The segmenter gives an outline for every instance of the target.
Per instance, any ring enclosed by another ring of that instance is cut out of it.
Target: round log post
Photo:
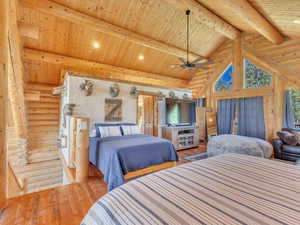
[[[87,180],[88,179],[89,167],[89,119],[87,118],[77,118],[77,123],[76,121],[77,126],[76,147],[76,160],[75,158],[76,164],[76,179],[75,177],[76,182],[83,182]]]

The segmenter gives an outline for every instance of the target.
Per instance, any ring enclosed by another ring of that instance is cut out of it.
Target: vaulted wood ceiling
[[[200,4],[208,9],[226,23],[237,31],[258,32],[232,5],[236,0],[218,0],[214,1],[206,0],[119,0],[57,0],[53,1],[43,0],[20,0],[19,21],[26,24],[30,24],[38,28],[38,38],[23,37],[24,48],[42,51],[115,66],[186,80],[190,80],[194,75],[187,72],[179,72],[171,68],[170,64],[178,63],[176,51],[183,55],[186,45],[186,22],[183,7],[194,9]],[[273,35],[279,30],[278,35],[283,34],[290,37],[300,37],[300,25],[292,22],[300,17],[300,5],[298,0],[277,1],[265,0],[249,0],[248,2],[258,10],[260,16],[266,18],[271,28],[274,24],[275,29],[270,31]],[[198,55],[209,57],[229,36],[217,31],[219,27],[215,23],[208,24],[206,18],[199,14],[204,11],[195,11],[191,18],[191,50],[194,56]],[[67,14],[72,10],[90,18],[107,22],[153,40],[171,47],[170,54],[166,49],[162,50],[144,45],[130,40],[126,35],[119,37],[113,34],[95,29],[95,25],[89,26],[66,17],[63,13],[59,15],[54,15],[51,10],[56,7],[45,8],[48,2],[61,5]],[[34,82],[58,84],[63,69],[69,70],[68,66],[24,57],[24,61],[28,80]],[[98,50],[92,46],[95,41],[102,45]],[[146,58],[142,61],[137,58],[142,54]]]

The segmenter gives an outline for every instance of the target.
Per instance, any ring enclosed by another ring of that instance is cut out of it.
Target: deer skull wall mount
[[[110,96],[113,97],[113,98],[118,96],[120,91],[119,85],[116,83],[114,84],[110,87],[109,92]]]
[[[94,85],[91,81],[87,80],[83,80],[85,81],[80,85],[80,89],[83,91],[85,96],[89,96],[91,95],[93,91],[93,87]]]

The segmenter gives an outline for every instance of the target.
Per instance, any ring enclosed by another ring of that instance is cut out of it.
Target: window
[[[296,128],[300,128],[300,91],[297,91],[293,89],[289,89],[292,102],[293,110],[294,111],[295,125]]]
[[[271,86],[272,82],[272,75],[263,70],[257,66],[247,59],[245,59],[244,61],[244,65],[245,71],[244,69],[245,79],[245,88],[255,88]]]
[[[233,68],[231,63],[222,74],[218,80],[216,81],[214,90],[218,92],[226,91],[230,90],[232,87],[232,72]]]

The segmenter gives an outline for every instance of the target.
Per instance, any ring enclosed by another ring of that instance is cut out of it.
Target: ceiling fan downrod
[[[187,44],[186,42],[187,48],[187,64],[190,64],[189,59],[189,22],[190,24],[189,18],[191,11],[192,10],[186,10],[187,20],[187,30],[186,28],[187,32]]]

